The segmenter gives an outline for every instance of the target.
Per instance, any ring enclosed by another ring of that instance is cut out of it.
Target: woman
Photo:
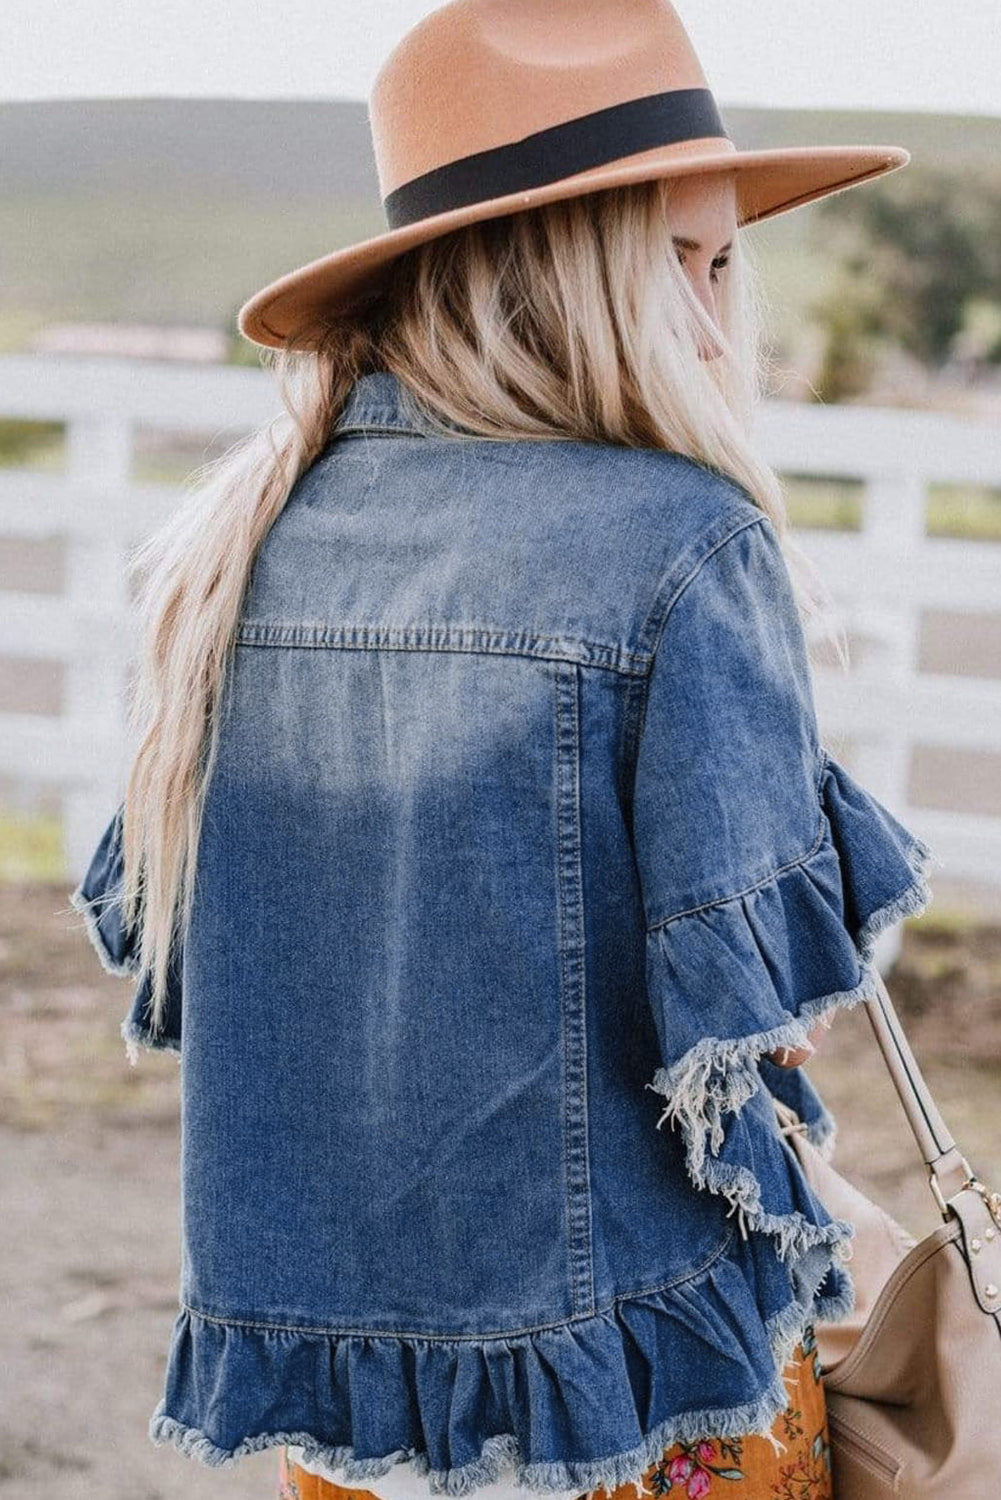
[[[781,486],[750,440],[759,371],[754,307],[739,227],[906,161],[893,147],[741,153],[728,141],[678,16],[659,0],[532,6],[513,0],[459,0],[415,27],[382,68],[371,113],[390,232],[290,273],[244,305],[241,330],[276,354],[290,412],[279,438],[258,433],[210,472],[170,525],[143,546],[145,631],[133,708],[142,736],[124,800],[73,898],[107,966],[138,978],[124,1039],[182,1055],[183,1299],[151,1437],[213,1465],[277,1445],[286,1500],[537,1491],[565,1497],[647,1489],[748,1496],[832,1493],[816,1324],[851,1310],[850,1223],[827,1214],[780,1135],[773,1101],[793,1106],[812,1141],[829,1151],[835,1124],[799,1066],[837,1010],[873,995],[872,943],[882,928],[926,905],[929,852],[819,745],[804,638],[793,594]]]

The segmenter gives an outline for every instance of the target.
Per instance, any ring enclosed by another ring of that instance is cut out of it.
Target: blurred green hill
[[[232,330],[238,305],[264,282],[358,237],[384,230],[363,102],[141,99],[7,102],[0,111],[0,349],[24,348],[35,330],[50,320],[111,320],[194,324]],[[914,165],[959,171],[1001,163],[1001,119],[911,113],[733,109],[723,110],[729,131],[741,147],[870,142],[900,144],[911,150]],[[776,304],[778,335],[798,329],[808,305],[828,289],[834,269],[811,205],[750,230]]]

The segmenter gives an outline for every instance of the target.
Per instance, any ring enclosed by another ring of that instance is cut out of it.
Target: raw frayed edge
[[[134,977],[140,968],[136,959],[130,958],[123,961],[118,960],[110,953],[100,929],[95,911],[98,902],[83,895],[82,883],[69,896],[70,906],[83,916],[87,934],[97,954],[103,968],[113,975]]]
[[[834,1154],[838,1135],[836,1119],[822,1102],[820,1113],[813,1121],[804,1122],[804,1133],[807,1139],[825,1161],[830,1162]]]
[[[914,873],[914,879],[899,897],[877,909],[863,923],[856,940],[856,947],[862,961],[866,965],[871,961],[876,941],[883,931],[907,917],[921,914],[932,901],[932,891],[927,877],[935,861],[935,856],[929,845],[915,836],[908,851],[907,861]]]
[[[84,897],[82,883],[69,896],[70,906],[83,916],[87,934],[104,970],[118,977],[137,978],[141,966],[134,957],[123,961],[116,960],[109,952],[95,914],[96,900]],[[128,1061],[133,1067],[139,1063],[141,1048],[175,1052],[180,1062],[180,1046],[176,1039],[142,1026],[133,1020],[130,1012],[121,1023],[120,1034],[123,1040]]]
[[[658,1068],[649,1087],[669,1100],[657,1124],[658,1129],[668,1120],[679,1123],[685,1146],[686,1169],[695,1186],[727,1198],[745,1240],[749,1228],[775,1236],[778,1256],[784,1261],[800,1256],[817,1244],[832,1244],[855,1233],[850,1221],[835,1219],[826,1225],[816,1225],[799,1212],[778,1215],[766,1212],[761,1201],[761,1184],[749,1168],[719,1161],[716,1155],[725,1138],[724,1115],[738,1112],[763,1086],[756,1064],[758,1056],[784,1045],[794,1048],[808,1045],[807,1028],[802,1018],[793,1018],[779,1027],[729,1042],[713,1037],[703,1039],[671,1069]],[[875,993],[875,976],[869,972],[854,990],[841,992],[833,1003],[840,1007],[854,1003]],[[832,997],[825,997],[817,1005],[831,1011]],[[806,1005],[801,1016],[816,1013]]]
[[[129,1063],[134,1066],[139,1062],[142,1048],[150,1050],[173,1052],[180,1063],[181,1048],[178,1040],[161,1032],[156,1032],[137,1023],[129,1013],[121,1023],[120,1030]]]
[[[301,1448],[303,1460],[331,1470],[344,1485],[378,1479],[399,1463],[408,1463],[412,1472],[427,1479],[429,1492],[462,1496],[507,1477],[515,1486],[542,1492],[578,1488],[582,1491],[636,1483],[673,1443],[692,1443],[705,1439],[762,1436],[781,1454],[786,1448],[771,1430],[778,1416],[789,1408],[790,1394],[783,1371],[817,1315],[795,1299],[766,1322],[766,1329],[777,1373],[768,1387],[755,1401],[729,1408],[694,1410],[673,1415],[655,1427],[637,1447],[601,1460],[523,1464],[518,1440],[512,1433],[490,1436],[477,1459],[453,1469],[433,1470],[426,1450],[396,1449],[387,1455],[356,1459],[351,1445],[330,1446],[307,1432],[264,1433],[247,1438],[230,1451],[219,1447],[203,1432],[167,1415],[163,1399],[150,1419],[149,1436],[154,1445],[171,1444],[183,1454],[212,1467],[230,1465],[245,1455],[285,1445]],[[843,1317],[854,1304],[854,1287],[848,1277],[843,1292],[820,1303]],[[824,1265],[817,1285],[829,1268]]]
[[[930,903],[933,896],[926,876],[934,861],[934,856],[929,846],[920,839],[914,839],[908,855],[908,862],[917,877],[900,897],[878,909],[861,928],[856,943],[863,966],[863,975],[868,977],[876,939],[887,928],[903,918],[922,913]],[[835,1154],[838,1137],[837,1120],[821,1101],[820,1113],[814,1120],[803,1122],[805,1137],[825,1161],[830,1162]],[[827,1016],[820,1017],[822,1024],[830,1024],[837,1009],[835,1005]]]
[[[749,1169],[719,1162],[715,1156],[725,1137],[723,1115],[738,1112],[763,1086],[756,1062],[761,1055],[784,1046],[793,1050],[811,1047],[808,1032],[818,1023],[829,1025],[837,1011],[877,998],[877,973],[871,961],[878,936],[891,925],[926,908],[932,896],[926,875],[933,858],[929,845],[915,838],[907,854],[914,878],[900,895],[872,912],[860,928],[854,943],[863,976],[855,987],[803,1002],[797,1015],[770,1030],[735,1039],[704,1038],[669,1069],[657,1068],[652,1082],[645,1084],[669,1100],[657,1124],[658,1129],[667,1120],[680,1123],[688,1173],[695,1185],[726,1197],[737,1216],[742,1235],[747,1238],[746,1225],[776,1237],[778,1253],[782,1260],[801,1255],[815,1244],[831,1244],[854,1236],[854,1227],[849,1220],[835,1219],[825,1227],[812,1224],[802,1214],[772,1215],[762,1208],[760,1183]],[[833,1117],[826,1111],[807,1133],[828,1160],[832,1153],[836,1134]],[[707,1163],[707,1138],[712,1157]]]
[[[814,1324],[841,1321],[853,1311],[856,1304],[856,1290],[854,1280],[843,1263],[837,1270],[842,1282],[841,1289],[825,1296],[814,1295],[813,1305],[809,1321]],[[849,1242],[844,1242],[835,1247],[835,1252],[843,1260],[842,1251]]]

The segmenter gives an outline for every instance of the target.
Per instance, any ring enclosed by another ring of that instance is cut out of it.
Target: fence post
[[[75,883],[81,876],[106,821],[124,790],[125,693],[131,640],[127,625],[130,602],[126,572],[127,534],[122,528],[123,506],[132,466],[132,422],[126,416],[103,414],[70,419],[67,434],[67,479],[72,491],[93,518],[93,527],[67,534],[65,594],[67,610],[74,624],[75,651],[65,668],[63,714],[78,740],[121,746],[121,753],[108,757],[97,780],[91,775],[72,780],[63,790],[64,855],[69,879]]]
[[[923,474],[912,470],[884,471],[870,477],[865,488],[860,547],[868,565],[872,603],[865,597],[855,611],[855,625],[870,638],[875,648],[856,674],[859,685],[884,694],[897,709],[881,733],[856,736],[854,759],[857,778],[906,823],[909,800],[910,763],[916,728],[910,712],[919,665],[921,606],[916,591],[907,584],[917,576],[916,564],[926,541],[927,486]],[[899,923],[878,938],[874,957],[881,972],[890,968],[899,954],[902,935]],[[898,571],[892,594],[895,603],[888,608],[880,602],[880,585],[890,567]]]

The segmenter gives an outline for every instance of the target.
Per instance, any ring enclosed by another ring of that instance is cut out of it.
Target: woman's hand
[[[794,1067],[804,1062],[813,1055],[822,1035],[829,1027],[833,1018],[833,1014],[825,1021],[820,1021],[808,1034],[811,1045],[808,1049],[802,1047],[797,1049],[780,1047],[762,1055],[779,1067]]]

